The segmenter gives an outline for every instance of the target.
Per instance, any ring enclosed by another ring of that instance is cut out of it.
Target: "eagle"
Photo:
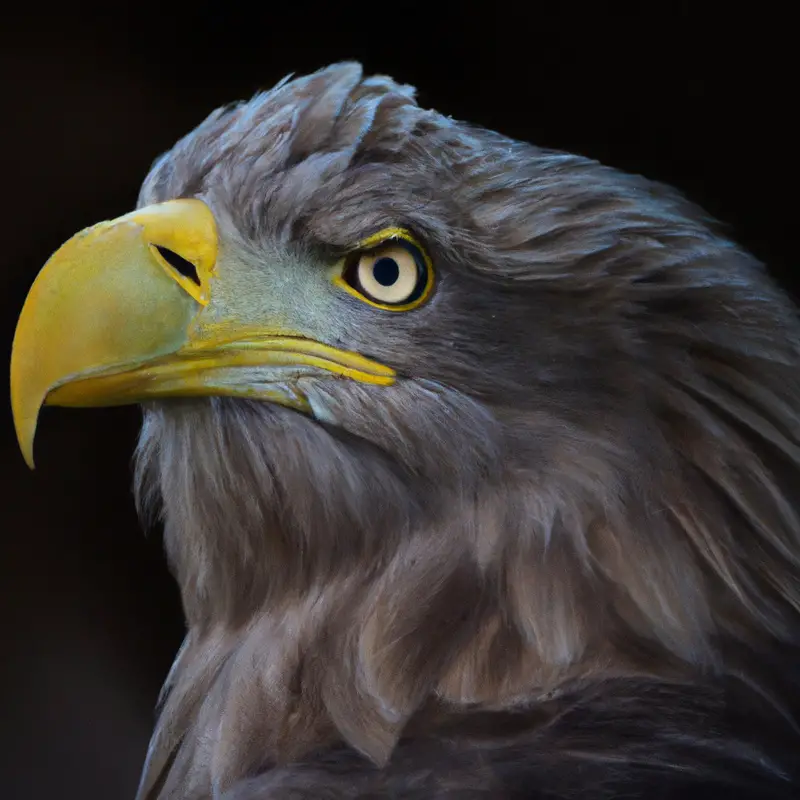
[[[20,313],[11,354],[11,403],[21,452],[32,468],[34,433],[42,406],[142,405],[143,423],[135,460],[134,493],[145,525],[162,523],[165,550],[181,593],[188,632],[165,684],[137,796],[141,800],[232,800],[686,798],[788,798],[798,796],[800,625],[800,331],[796,308],[757,259],[735,243],[724,227],[674,189],[578,155],[537,147],[418,106],[413,88],[348,61],[283,81],[251,99],[218,109],[151,166],[133,212],[79,232],[56,252],[37,275]]]

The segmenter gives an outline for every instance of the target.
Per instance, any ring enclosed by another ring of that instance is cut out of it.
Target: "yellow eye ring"
[[[429,297],[433,288],[434,272],[432,262],[422,246],[407,230],[395,227],[385,229],[361,241],[354,250],[338,263],[334,284],[371,306],[389,311],[408,311],[418,307]]]

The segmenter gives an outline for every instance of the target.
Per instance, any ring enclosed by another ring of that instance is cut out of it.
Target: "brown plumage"
[[[335,376],[296,379],[312,413],[229,397],[155,401],[147,405],[137,464],[137,491],[143,509],[160,509],[169,557],[182,592],[189,632],[168,680],[139,795],[156,800],[311,798],[564,798],[705,796],[713,786],[739,797],[792,797],[799,737],[793,716],[800,602],[800,518],[792,504],[800,472],[800,330],[794,309],[755,260],[731,242],[703,212],[668,188],[573,155],[543,150],[417,107],[410,88],[343,63],[215,113],[156,163],[141,190],[140,205],[198,196],[215,212],[223,245],[239,266],[231,285],[251,302],[253,316],[277,298],[318,319],[306,281],[363,238],[390,225],[408,228],[424,243],[436,268],[436,285],[430,300],[409,313],[388,314],[345,296],[326,329],[329,342],[391,365],[401,378],[392,386],[365,385]]]

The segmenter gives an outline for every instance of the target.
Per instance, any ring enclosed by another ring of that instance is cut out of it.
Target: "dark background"
[[[778,278],[792,290],[797,221],[797,99],[792,22],[774,5],[759,2],[738,13],[709,3],[640,3],[638,10],[574,3],[554,7],[514,1],[487,3],[350,4],[260,4],[261,14],[233,2],[184,9],[112,3],[101,13],[73,4],[56,11],[42,6],[3,12],[0,29],[0,344],[6,365],[17,315],[34,275],[54,249],[79,228],[129,211],[152,160],[217,106],[270,86],[288,72],[303,73],[349,57],[418,87],[421,104],[547,146],[571,150],[672,183],[731,225],[732,235],[763,259]],[[45,411],[40,422],[36,473],[28,472],[17,449],[8,402],[3,399],[0,422],[0,797],[16,800],[110,800],[132,798],[149,736],[157,693],[183,635],[179,598],[162,558],[159,533],[141,534],[130,495],[130,460],[139,421],[139,410]],[[9,397],[6,367],[2,369],[0,397]]]

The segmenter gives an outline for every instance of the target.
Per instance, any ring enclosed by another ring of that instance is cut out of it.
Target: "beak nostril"
[[[194,282],[196,285],[200,286],[201,282],[195,265],[175,252],[163,246],[154,245],[155,248],[165,261],[180,274]]]

